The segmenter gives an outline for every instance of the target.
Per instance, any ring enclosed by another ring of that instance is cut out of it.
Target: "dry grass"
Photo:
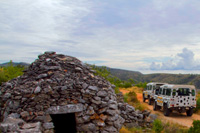
[[[134,128],[134,127],[129,129],[123,126],[120,130],[119,133],[143,133],[143,129],[141,128]]]
[[[188,132],[188,128],[184,126],[180,125],[176,123],[171,122],[167,121],[169,122],[163,121],[161,122],[163,122],[164,132],[167,133],[187,133]]]
[[[131,131],[130,131],[126,128],[123,126],[120,130],[119,132],[122,133],[131,133]]]
[[[135,87],[125,88],[120,88],[120,92],[121,90],[124,91],[126,93],[131,92],[129,91],[134,91],[136,93],[142,93],[143,92],[143,88],[141,88],[134,86]]]

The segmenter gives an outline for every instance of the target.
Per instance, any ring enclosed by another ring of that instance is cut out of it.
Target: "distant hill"
[[[155,82],[155,81],[159,82],[163,82],[175,84],[192,84],[196,86],[196,88],[200,89],[200,74],[162,74],[164,73],[156,74],[142,74],[141,72],[137,71],[133,71],[125,70],[121,69],[111,68],[108,67],[109,71],[110,71],[111,75],[115,76],[122,80],[125,80],[132,79],[137,82]],[[14,66],[21,65],[26,67],[30,65],[30,64],[22,62],[16,63],[17,62],[12,62]],[[0,66],[6,66],[10,63],[8,62],[6,63],[0,64]]]
[[[174,84],[192,84],[196,86],[196,88],[200,89],[200,75],[198,74],[165,74],[161,73],[159,74],[142,74],[141,72],[135,71],[131,71],[119,69],[109,68],[112,75],[117,77],[122,80],[134,79],[137,82],[164,82]]]
[[[19,62],[12,62],[13,66],[21,65],[22,66],[26,66],[24,67],[31,65],[29,63],[21,62],[17,63]],[[1,68],[2,67],[8,66],[10,62],[8,62],[0,64]]]
[[[198,74],[146,74],[145,76],[144,74],[144,79],[146,82],[155,81],[165,82],[173,84],[191,84],[196,86],[196,88],[200,89],[200,75]]]
[[[115,76],[121,79],[122,80],[134,79],[136,81],[141,82],[139,81],[144,81],[144,75],[140,72],[136,71],[132,71],[120,69],[112,68],[108,68],[110,71],[111,75]]]

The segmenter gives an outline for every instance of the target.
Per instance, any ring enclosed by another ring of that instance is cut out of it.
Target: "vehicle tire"
[[[190,108],[190,109],[186,111],[187,116],[192,116],[193,114],[193,108]]]
[[[150,96],[148,98],[148,104],[151,105],[151,101],[152,103]]]
[[[153,108],[154,111],[158,110],[158,106],[156,101],[154,101]]]
[[[164,114],[165,116],[169,116],[170,112],[170,110],[167,106],[167,104],[164,104]]]
[[[143,102],[147,101],[146,100],[146,99],[143,93]]]

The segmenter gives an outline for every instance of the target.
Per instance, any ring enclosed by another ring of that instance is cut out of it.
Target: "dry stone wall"
[[[25,123],[35,123],[39,122],[38,127],[40,127],[41,131],[49,131],[54,128],[50,115],[51,114],[59,113],[57,114],[68,113],[72,112],[76,113],[76,117],[77,131],[100,132],[118,132],[125,120],[120,116],[120,112],[118,108],[118,104],[116,100],[116,95],[114,92],[114,86],[104,79],[104,78],[92,75],[94,71],[77,59],[73,57],[57,54],[54,52],[45,52],[44,54],[37,56],[40,58],[33,62],[23,75],[8,82],[3,84],[1,87],[2,99],[1,115],[1,119],[4,120],[3,126],[5,130],[9,131],[15,129],[9,129],[9,125],[5,123],[8,123],[5,118],[13,118],[7,115],[15,113],[19,118],[14,117],[13,119],[21,119]],[[16,130],[23,130],[22,125],[16,128]]]
[[[5,83],[0,87],[1,93],[1,109],[0,113],[1,123],[0,127],[3,132],[53,132],[55,127],[51,117],[52,114],[60,114],[75,113],[76,127],[77,132],[100,132],[104,133],[111,132],[119,132],[119,130],[122,126],[124,122],[128,123],[138,121],[140,120],[145,121],[144,113],[142,113],[135,111],[134,107],[124,103],[118,103],[116,95],[114,91],[115,86],[111,84],[103,78],[98,76],[93,75],[94,71],[89,67],[76,58],[60,54],[56,54],[55,52],[46,52],[40,56],[30,65],[28,69],[24,71],[24,75],[11,80]]]

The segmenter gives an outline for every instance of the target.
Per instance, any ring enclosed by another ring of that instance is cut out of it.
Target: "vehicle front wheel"
[[[153,109],[154,111],[158,110],[157,102],[155,101],[154,100]]]
[[[151,99],[152,98],[148,97],[148,104],[151,105]]]
[[[186,111],[187,116],[192,116],[193,114],[193,108],[190,108],[190,109]]]
[[[164,114],[165,116],[169,116],[170,112],[170,110],[167,106],[167,104],[164,104]]]

